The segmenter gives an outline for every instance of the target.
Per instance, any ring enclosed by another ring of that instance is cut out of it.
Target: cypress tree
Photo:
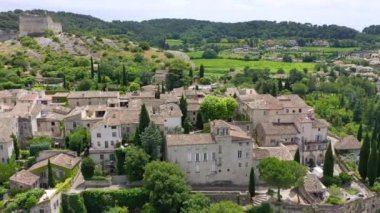
[[[300,156],[299,147],[296,152],[294,157],[294,161],[298,162],[299,164],[300,162]]]
[[[161,85],[157,84],[157,90],[155,92],[155,99],[160,99],[160,86]]]
[[[141,131],[140,133],[138,126],[135,131],[133,142],[136,146],[139,146],[140,144],[140,135]]]
[[[288,89],[286,90],[291,91],[291,89],[289,79],[286,79],[285,84],[285,89]]]
[[[368,133],[365,136],[364,140],[361,147],[359,159],[359,163],[358,170],[361,177],[364,182],[367,177],[367,165],[370,152],[370,139]]]
[[[325,176],[329,177],[333,177],[334,167],[334,158],[333,156],[331,143],[330,143],[326,152],[325,155],[323,169],[323,174],[324,178]]]
[[[48,185],[51,189],[52,188],[55,186],[55,183],[52,169],[50,161],[50,159],[48,159]]]
[[[182,125],[184,125],[185,120],[187,116],[187,101],[183,95],[182,94],[180,101],[179,106],[182,113]]]
[[[200,130],[203,130],[203,120],[201,112],[198,112],[197,117],[196,124],[196,128]]]
[[[99,62],[97,72],[97,82],[100,83],[101,83],[102,78],[101,77],[101,67]]]
[[[19,158],[20,153],[20,149],[18,143],[17,136],[16,138],[15,133],[14,135],[12,132],[11,137],[13,141],[14,151],[15,155],[15,159],[18,160]]]
[[[190,68],[189,72],[189,76],[192,80],[193,76],[193,72],[192,68]]]
[[[204,70],[204,65],[202,64],[200,65],[199,78],[203,78],[204,76],[205,68]]]
[[[127,86],[128,81],[127,78],[127,73],[125,65],[123,65],[122,74],[122,82],[123,86]]]
[[[359,142],[362,141],[362,130],[363,126],[362,128],[362,123],[361,123],[358,130],[357,137],[357,138]]]
[[[187,118],[185,118],[183,126],[184,130],[185,135],[186,134],[189,134],[192,127],[192,125],[189,119]]]
[[[93,57],[90,58],[91,66],[91,79],[95,78],[94,77],[95,70],[94,72],[94,70]]]
[[[67,87],[66,78],[64,74],[63,77],[63,88],[66,89],[67,89]]]
[[[150,120],[148,112],[144,103],[141,107],[141,110],[139,120],[139,125],[138,130],[139,128],[139,133],[144,132],[145,128],[149,126],[150,122]]]
[[[255,169],[251,168],[249,180],[249,192],[251,197],[254,197],[255,195],[255,175],[254,170]]]
[[[165,90],[164,83],[162,83],[161,91],[163,95],[164,94],[165,94],[166,91]]]
[[[369,157],[367,165],[367,175],[369,183],[370,186],[374,186],[373,185],[377,176],[378,164],[378,156],[377,143],[374,141],[372,141],[371,144],[371,148]]]

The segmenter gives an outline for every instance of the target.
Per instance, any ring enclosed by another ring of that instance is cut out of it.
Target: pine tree
[[[93,79],[95,74],[94,67],[93,59],[91,56],[90,60],[91,64],[91,79]]]
[[[299,164],[300,162],[300,155],[299,148],[298,148],[294,156],[294,161],[298,162]]]
[[[141,107],[141,110],[139,120],[139,125],[138,130],[139,128],[139,133],[143,132],[145,129],[145,128],[149,126],[150,122],[150,120],[148,112],[144,103]]]
[[[372,141],[371,144],[371,148],[369,157],[367,165],[367,175],[369,183],[370,186],[374,186],[373,185],[377,176],[378,164],[378,154],[377,143],[374,141]]]
[[[249,192],[251,197],[254,197],[255,195],[255,175],[254,170],[255,169],[251,168],[249,180]]]
[[[12,132],[11,137],[13,141],[14,151],[15,155],[15,159],[17,160],[19,159],[20,151],[20,150],[17,138],[15,135],[15,133],[14,135]]]
[[[278,90],[281,92],[283,89],[283,84],[281,79],[278,79]]]
[[[360,143],[362,140],[362,133],[363,129],[362,131],[363,126],[362,128],[362,123],[361,123],[358,130],[357,137],[357,138]]]
[[[180,101],[179,106],[182,113],[182,125],[184,125],[184,122],[187,116],[187,101],[183,95],[182,94]]]
[[[127,73],[125,65],[123,65],[122,76],[122,82],[123,86],[127,86],[128,82],[127,77]]]
[[[52,169],[50,161],[50,159],[48,159],[48,185],[51,189],[52,188],[55,186],[55,183]]]
[[[198,112],[197,117],[196,124],[196,128],[200,130],[203,130],[203,120],[201,112]]]
[[[359,157],[359,163],[358,170],[361,177],[364,182],[367,177],[367,165],[369,157],[370,151],[370,139],[368,133],[367,133],[362,144]]]
[[[324,163],[323,168],[323,176],[329,177],[333,177],[334,169],[334,158],[333,156],[331,143],[330,143],[326,152],[325,155]]]
[[[204,66],[202,63],[200,66],[199,74],[199,78],[203,78],[204,76],[205,68],[204,70]]]

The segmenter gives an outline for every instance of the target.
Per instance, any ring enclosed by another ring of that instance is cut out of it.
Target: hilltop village
[[[255,68],[231,69],[224,75],[215,77],[211,66],[199,65],[190,60],[197,56],[181,52],[179,47],[172,51],[157,50],[144,43],[135,44],[128,41],[124,49],[119,47],[118,39],[86,38],[62,33],[65,26],[48,16],[28,16],[19,16],[19,32],[0,35],[8,50],[13,48],[18,52],[10,56],[15,58],[4,64],[4,70],[12,72],[17,68],[17,77],[0,72],[0,149],[0,212],[56,213],[61,212],[333,212],[377,212],[380,208],[379,153],[380,135],[378,117],[380,113],[379,54],[375,52],[354,51],[312,70],[306,68],[285,70],[281,68],[276,71]],[[258,49],[244,45],[227,50],[238,54],[261,55]],[[283,46],[266,41],[268,51],[300,48],[295,41]],[[272,62],[289,63],[289,56],[262,55]],[[73,68],[56,71],[53,67],[59,65],[55,61],[73,61]],[[116,71],[111,68],[114,57],[122,60]],[[315,40],[311,45],[330,45],[322,40]],[[149,69],[153,71],[132,73],[133,69]],[[100,44],[110,52],[95,51]],[[55,52],[61,52],[65,55],[54,56]],[[111,50],[121,55],[110,55]],[[127,55],[125,61],[121,54]]]

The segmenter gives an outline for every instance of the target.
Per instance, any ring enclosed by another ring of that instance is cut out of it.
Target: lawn
[[[182,45],[182,40],[172,39],[167,39],[166,42],[169,46],[178,46]]]
[[[238,70],[243,70],[247,66],[251,68],[260,68],[262,69],[267,68],[271,70],[271,72],[275,72],[281,68],[287,71],[294,69],[303,70],[305,67],[309,70],[314,70],[315,63],[301,63],[303,62],[297,63],[278,62],[272,61],[248,61],[228,59],[195,59],[191,61],[193,61],[197,66],[204,65],[206,69],[207,74],[207,70],[213,72],[211,73],[223,72],[227,71],[231,68]]]
[[[202,58],[203,52],[204,51],[195,51],[193,52],[186,52],[186,53],[190,58],[194,59],[198,59]]]

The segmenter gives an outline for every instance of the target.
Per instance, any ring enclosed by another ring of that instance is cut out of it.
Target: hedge
[[[45,150],[49,150],[50,148],[50,142],[43,142],[39,143],[35,143],[30,145],[29,149],[30,155],[35,156],[37,156],[39,152]]]
[[[148,197],[142,188],[133,188],[131,189],[109,190],[87,190],[82,192],[82,196],[84,201],[84,205],[86,206],[87,212],[96,213],[101,213],[106,210],[110,207],[118,206],[127,207],[131,210],[135,209],[140,208],[148,201]]]
[[[85,213],[87,212],[85,207],[84,204],[83,200],[79,194],[67,194],[63,193],[62,196],[62,212],[65,213],[75,213],[79,212],[81,213]]]

